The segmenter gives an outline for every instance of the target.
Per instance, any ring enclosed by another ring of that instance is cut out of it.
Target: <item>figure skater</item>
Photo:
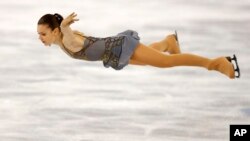
[[[139,42],[140,39],[136,31],[128,30],[120,33],[114,36],[103,38],[99,38],[88,36],[86,36],[82,33],[78,31],[75,31],[70,28],[70,25],[79,19],[76,18],[77,14],[73,13],[68,16],[64,19],[61,15],[56,13],[57,14],[47,14],[41,17],[38,22],[37,31],[39,35],[39,39],[43,42],[45,46],[50,46],[51,44],[55,44],[59,46],[64,52],[73,58],[91,61],[103,61],[103,65],[106,67],[110,67],[110,66],[116,70],[120,70],[129,64],[138,65],[148,65],[161,68],[166,68],[180,66],[190,66],[201,67],[205,68],[209,70],[214,70],[219,72],[223,74],[232,79],[239,78],[240,74],[239,68],[237,62],[236,56],[230,57],[219,57],[214,59],[210,59],[205,57],[185,53],[181,53],[178,41],[177,33],[168,36],[161,41],[150,44],[152,45],[147,46]],[[168,52],[170,54],[165,54],[164,52]],[[236,62],[234,66],[232,61]]]

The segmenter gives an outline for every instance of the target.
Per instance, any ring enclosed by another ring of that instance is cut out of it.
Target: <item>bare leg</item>
[[[176,35],[174,34],[170,35],[169,34],[166,38],[161,41],[150,44],[149,47],[157,50],[158,51],[163,52],[167,52],[171,54],[177,54],[181,53],[179,46],[176,39]]]
[[[136,65],[145,65],[147,64],[141,63],[141,62],[130,59],[129,62],[129,64]]]
[[[231,78],[234,78],[234,69],[232,65],[225,57],[221,57],[214,59],[210,59],[203,57],[191,54],[177,54],[167,55],[160,52],[154,49],[147,47],[143,44],[139,44],[131,58],[131,60],[133,60],[140,63],[157,67],[165,68],[179,66],[192,66],[201,67],[205,68],[209,70],[215,70],[220,72],[226,75]]]

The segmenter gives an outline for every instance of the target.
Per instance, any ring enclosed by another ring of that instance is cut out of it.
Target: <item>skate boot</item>
[[[179,54],[180,52],[179,44],[177,32],[175,30],[175,34],[169,35],[166,37],[167,46],[168,46],[166,50],[165,51],[169,52],[171,54]]]
[[[237,68],[235,69],[233,64],[232,61],[233,59],[236,63],[237,61],[235,54],[233,58],[229,57],[221,57],[214,59],[210,64],[209,63],[208,70],[214,70],[218,71],[232,79],[237,78],[239,78],[240,74],[239,68],[237,62],[236,65]],[[236,72],[239,74],[235,75],[235,73]]]
[[[240,78],[240,69],[238,64],[236,55],[234,54],[232,58],[230,56],[226,57],[228,61],[229,61],[233,64],[234,70],[235,71],[237,75],[235,75],[236,78]]]

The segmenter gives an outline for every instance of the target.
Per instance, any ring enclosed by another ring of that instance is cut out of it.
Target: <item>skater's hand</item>
[[[70,26],[70,25],[76,21],[79,21],[79,19],[76,19],[77,14],[75,14],[74,12],[72,13],[62,21],[61,26],[62,27]]]

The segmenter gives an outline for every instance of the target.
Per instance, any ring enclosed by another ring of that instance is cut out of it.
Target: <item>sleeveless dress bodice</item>
[[[66,48],[64,47],[62,48],[67,54],[73,58],[91,61],[98,61],[102,60],[105,67],[111,67],[117,70],[121,69],[129,63],[129,60],[138,44],[140,39],[137,32],[131,30],[127,30],[127,31],[122,32],[114,36],[104,38],[100,38],[88,36],[82,36],[85,38],[84,42],[83,47],[80,51],[76,52],[72,52]]]

